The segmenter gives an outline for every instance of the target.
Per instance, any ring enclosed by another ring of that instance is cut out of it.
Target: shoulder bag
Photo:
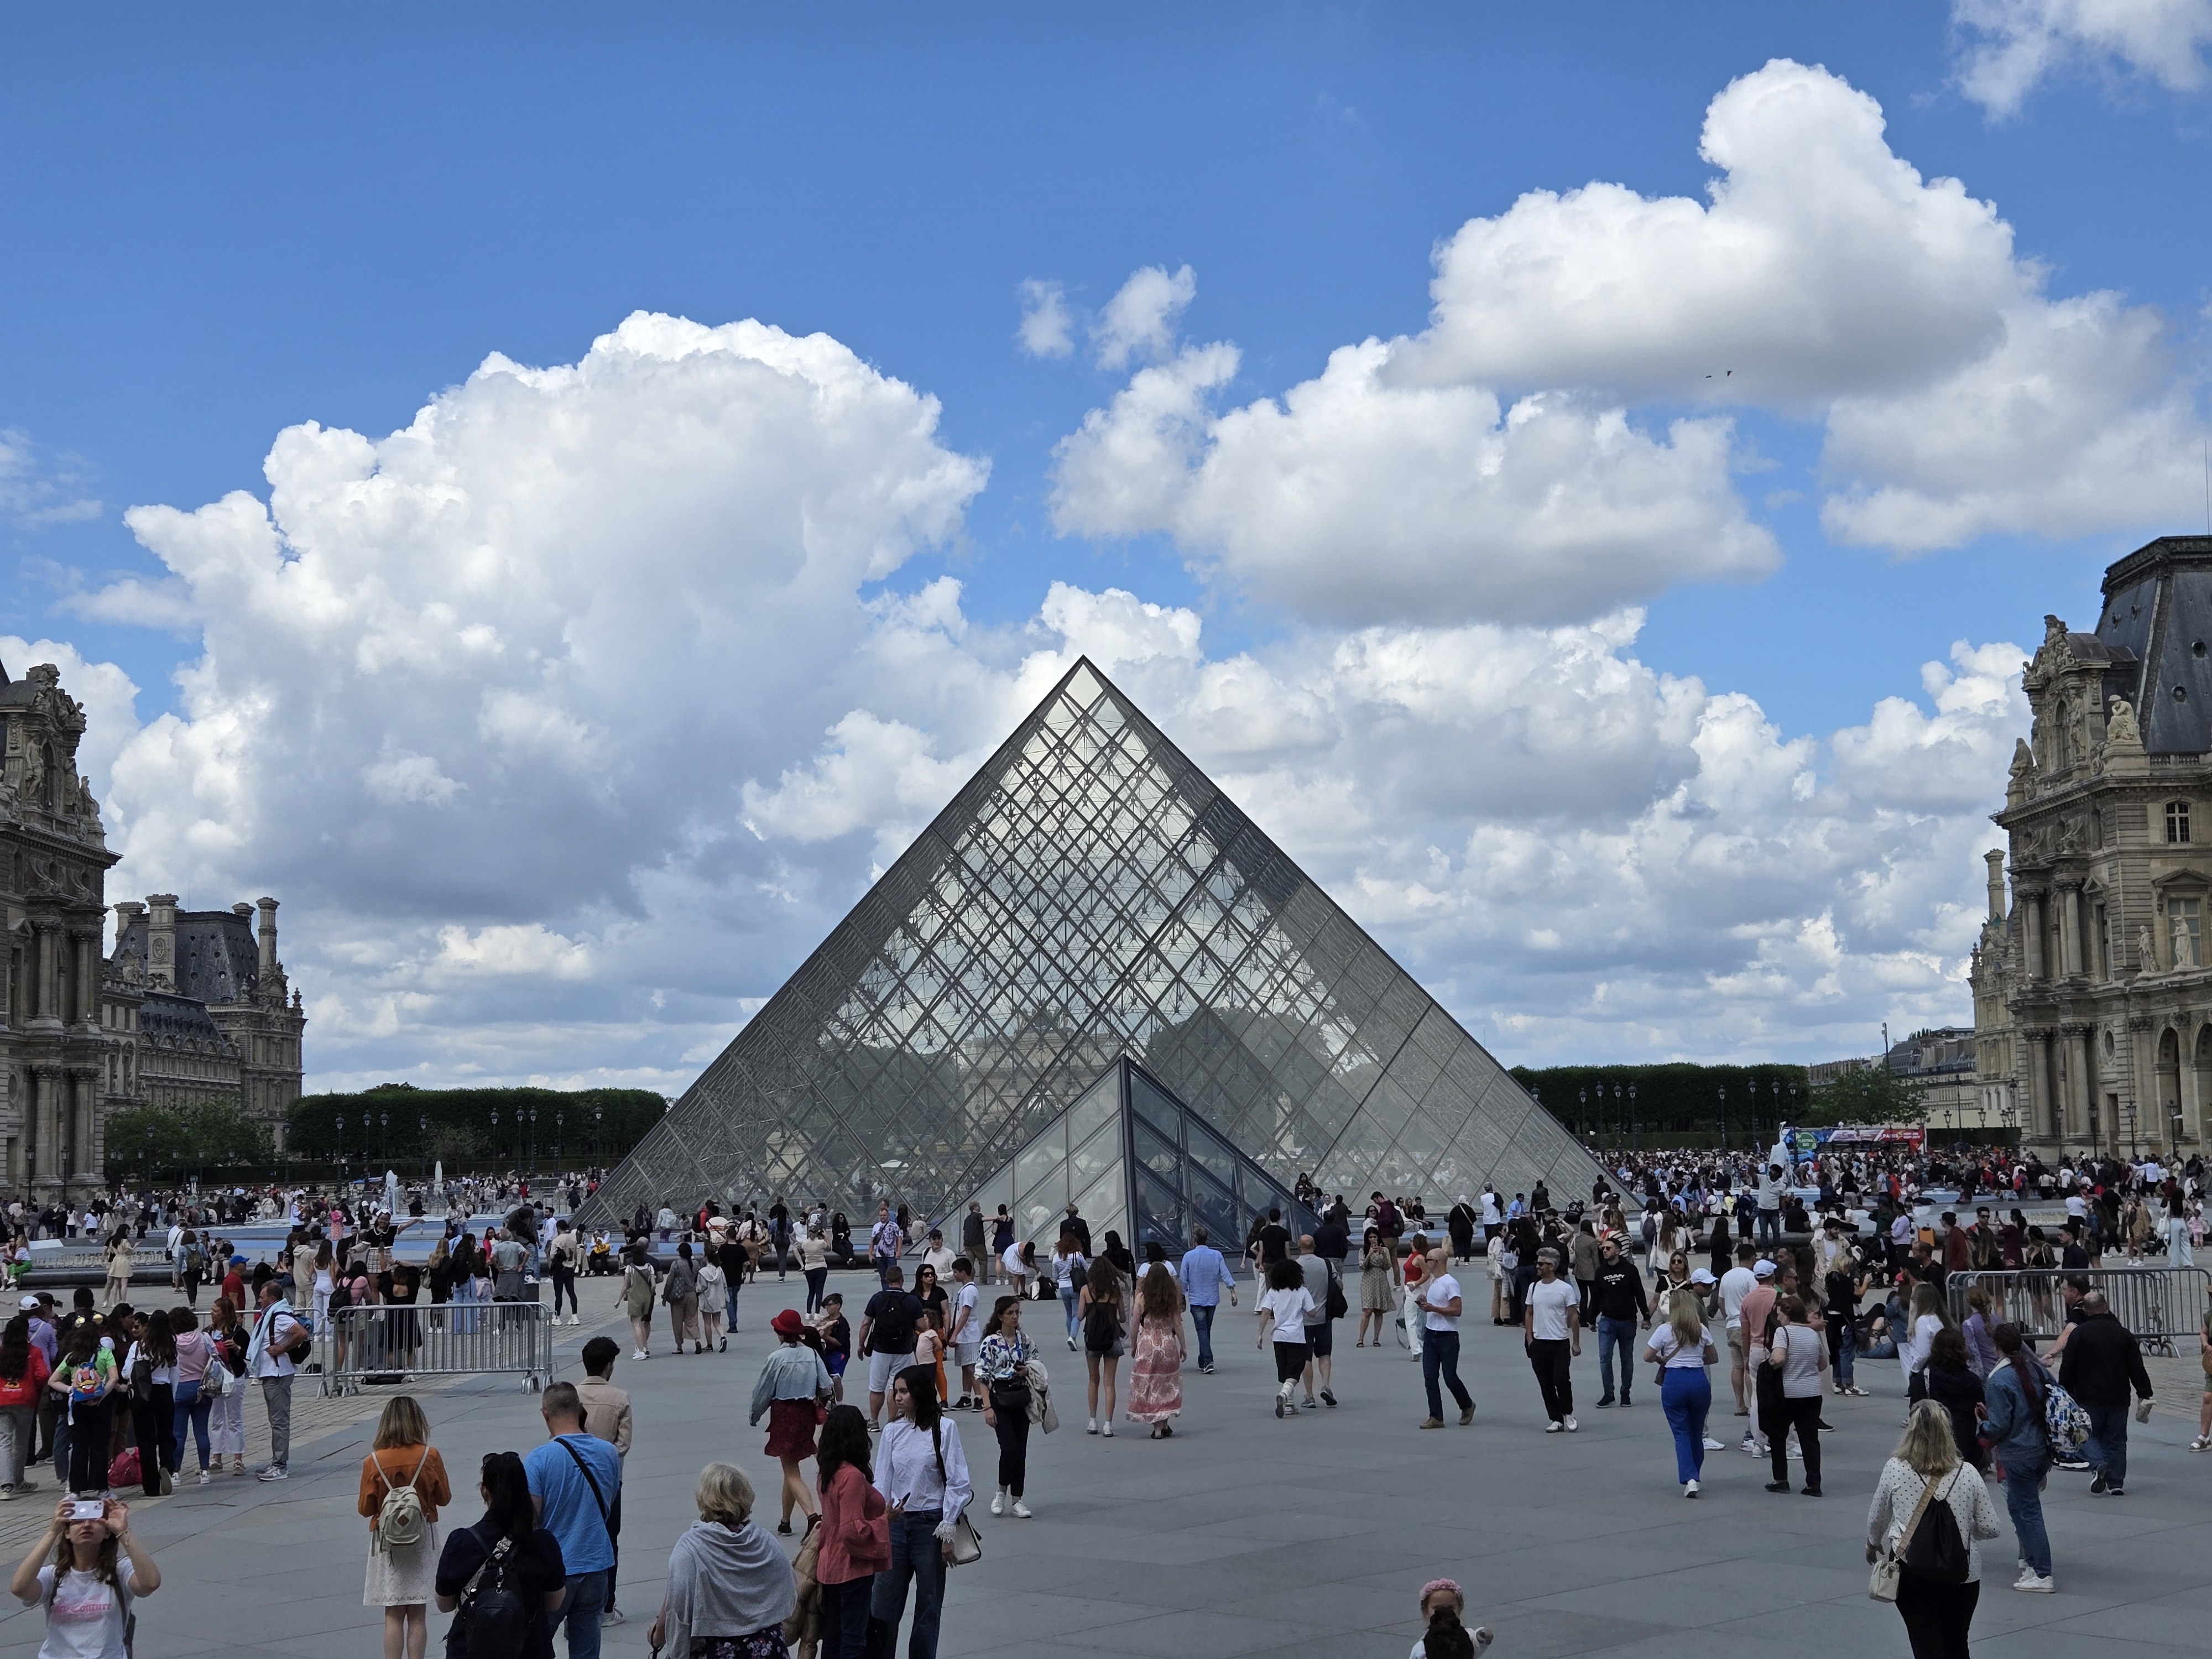
[[[1893,1603],[1897,1599],[1902,1571],[1901,1555],[1884,1547],[1871,1568],[1869,1593],[1871,1599]],[[1928,1510],[1936,1491],[1937,1481],[1927,1478],[1919,1499],[1906,1524],[1899,1534],[1900,1544],[1909,1546]]]
[[[980,1535],[964,1509],[955,1520],[947,1565],[953,1566],[969,1565],[981,1559],[982,1552]],[[932,1425],[933,1447],[939,1473],[941,1488],[947,1483],[947,1478],[943,1458],[940,1431],[937,1425]]]

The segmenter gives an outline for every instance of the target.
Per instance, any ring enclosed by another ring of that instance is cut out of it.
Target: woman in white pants
[[[242,1477],[246,1472],[245,1462],[244,1396],[249,1384],[245,1377],[227,1375],[222,1393],[213,1398],[209,1420],[211,1454],[216,1472],[221,1472],[224,1457],[231,1459],[230,1474]],[[216,1345],[216,1353],[210,1366],[220,1364],[226,1352],[234,1352],[242,1358],[250,1336],[227,1297],[217,1297],[211,1311],[210,1334]]]

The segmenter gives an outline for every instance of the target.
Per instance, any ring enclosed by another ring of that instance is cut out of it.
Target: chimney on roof
[[[272,897],[264,896],[257,901],[260,915],[258,935],[259,952],[258,976],[264,986],[272,982],[278,969],[276,916],[279,902]]]
[[[115,948],[119,951],[133,922],[144,914],[146,906],[136,901],[124,901],[113,905],[117,918]]]
[[[149,984],[155,989],[175,991],[178,982],[174,963],[177,895],[170,894],[149,895],[146,902],[149,908],[148,961]]]
[[[2005,853],[2002,848],[1990,850],[1984,854],[1988,870],[1987,877],[1989,915],[1992,921],[2002,922],[2006,913],[2006,888],[2004,874]]]

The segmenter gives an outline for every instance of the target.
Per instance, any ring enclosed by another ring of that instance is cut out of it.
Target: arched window
[[[2166,840],[2168,844],[2185,844],[2191,842],[2189,803],[2182,800],[2168,801],[2165,805]]]

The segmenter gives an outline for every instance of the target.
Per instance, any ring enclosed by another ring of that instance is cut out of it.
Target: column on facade
[[[2086,1127],[2097,1097],[2098,1072],[2096,1048],[2096,1028],[2093,1025],[2082,1024],[2068,1028],[2078,1042],[2080,1082],[2076,1093],[2081,1113],[2081,1121]],[[2108,1133],[2115,1127],[2107,1123],[2105,1127]]]
[[[2079,905],[2081,884],[2077,881],[2054,884],[2057,959],[2053,966],[2055,977],[2071,978],[2079,976],[2083,970]]]
[[[2019,896],[2027,907],[2026,925],[2023,931],[2025,946],[2027,978],[2031,982],[2039,981],[2047,977],[2045,943],[2044,927],[2044,893],[2038,890],[2020,890]]]
[[[58,1182],[65,1173],[64,1159],[67,1081],[57,1067],[38,1067],[34,1073],[38,1095],[39,1150],[39,1177]]]
[[[88,1025],[98,1024],[100,976],[97,935],[79,931],[72,935],[76,952],[76,1006],[71,1017],[76,1023]]]
[[[2038,1127],[2046,1128],[2053,1139],[2063,1139],[2063,1127],[2051,1102],[2048,1031],[2027,1027],[2020,1032],[2027,1050],[2027,1064],[2024,1069],[2027,1119],[2032,1133]]]
[[[81,1182],[100,1184],[103,1176],[95,1157],[99,1078],[96,1071],[81,1067],[71,1072],[70,1081],[74,1100],[70,1161],[72,1178]]]
[[[2162,1127],[2172,1135],[2174,1149],[2178,1152],[2180,1139],[2185,1136],[2201,1139],[2202,1109],[2201,1083],[2197,1069],[2197,1051],[2194,1042],[2187,1042],[2178,1055],[2177,1099],[2181,1116],[2178,1131],[2172,1123]]]
[[[34,921],[38,968],[38,981],[35,1017],[42,1020],[56,1018],[57,961],[55,927],[51,922]]]

